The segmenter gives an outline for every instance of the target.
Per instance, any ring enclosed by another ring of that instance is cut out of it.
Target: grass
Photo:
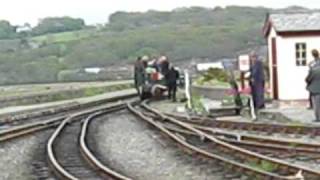
[[[191,99],[192,107],[192,108],[196,113],[203,114],[207,113],[203,105],[202,101],[203,97],[198,95],[193,95]]]
[[[249,162],[249,166],[253,167],[254,168],[269,172],[274,172],[278,167],[274,164],[264,160],[263,159],[260,163],[256,161],[253,161]]]
[[[132,88],[134,86],[131,84],[121,84],[119,85],[115,85],[103,87],[92,87],[84,88],[82,93],[79,93],[82,95],[80,95],[77,93],[73,95],[61,93],[53,94],[52,97],[48,98],[51,100],[45,102],[54,101],[59,101],[76,98],[87,97],[94,96],[105,93],[110,92],[118,91],[120,90]]]
[[[234,98],[234,96],[232,95],[225,95],[222,100],[222,106],[228,106],[235,105]],[[240,95],[243,106],[244,105],[248,104],[249,98],[247,95]]]
[[[226,88],[230,87],[230,84],[227,82],[217,81],[219,80],[213,79],[209,81],[204,81],[202,77],[201,77],[199,78],[195,81],[196,86],[197,85],[203,85],[208,86],[219,87]]]
[[[49,34],[38,36],[31,38],[32,41],[39,43],[45,42],[49,44],[54,43],[60,43],[72,41],[83,39],[97,35],[97,31],[93,29],[89,29],[91,30],[83,30],[77,31],[65,32],[59,33]]]

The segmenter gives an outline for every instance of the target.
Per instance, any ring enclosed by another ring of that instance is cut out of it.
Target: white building
[[[222,62],[213,62],[211,63],[200,63],[196,64],[196,70],[200,72],[206,71],[210,69],[211,68],[222,69],[224,68]]]
[[[302,13],[287,13],[269,14],[266,19],[265,24],[263,29],[265,38],[267,39],[268,47],[268,58],[270,73],[270,88],[274,99],[285,100],[307,100],[309,95],[306,89],[305,79],[308,73],[308,65],[313,59],[311,52],[314,49],[320,50],[320,12],[304,12]]]
[[[32,30],[32,28],[30,24],[26,23],[22,26],[18,26],[16,29],[17,34],[18,33],[25,32],[31,32]]]

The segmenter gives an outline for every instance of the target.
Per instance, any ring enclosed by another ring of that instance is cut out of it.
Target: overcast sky
[[[119,10],[126,11],[146,11],[150,9],[159,10],[171,10],[178,7],[203,6],[206,7],[224,6],[229,5],[262,6],[276,8],[281,8],[289,6],[296,5],[312,8],[320,8],[319,0],[268,0],[264,1],[252,0],[156,0],[111,0],[53,0],[2,0],[0,8],[0,19],[6,19],[16,25],[28,22],[34,25],[38,22],[38,19],[50,16],[67,16],[83,18],[89,24],[103,23],[107,22],[109,14]]]

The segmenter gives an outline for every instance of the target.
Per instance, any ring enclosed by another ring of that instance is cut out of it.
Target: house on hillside
[[[222,69],[224,68],[222,62],[213,62],[209,63],[200,63],[196,64],[196,70],[199,72],[203,72],[207,71],[211,68],[216,69]]]
[[[306,89],[305,77],[308,75],[308,65],[313,59],[311,52],[313,48],[320,50],[320,12],[304,12],[302,13],[282,13],[268,14],[264,25],[263,32],[268,44],[268,59],[270,74],[270,86],[273,98],[279,100],[287,101],[306,100],[309,95]]]

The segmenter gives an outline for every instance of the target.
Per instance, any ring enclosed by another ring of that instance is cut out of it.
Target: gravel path
[[[1,143],[0,148],[0,180],[22,180],[37,179],[33,174],[32,166],[29,164],[33,162],[33,156],[35,149],[39,146],[39,142],[43,141],[45,135],[49,134],[48,130],[34,135],[28,136],[24,138],[21,138],[3,143]]]
[[[222,176],[222,169],[207,162],[200,161],[188,155],[177,148],[173,143],[146,124],[132,116],[127,114],[127,111],[123,111],[116,114],[105,116],[93,122],[90,131],[95,131],[95,137],[96,143],[94,143],[97,148],[96,152],[98,156],[103,157],[104,164],[108,164],[125,174],[135,179],[151,180],[180,180],[178,179],[187,180],[204,180],[208,179],[213,180],[225,179]]]

